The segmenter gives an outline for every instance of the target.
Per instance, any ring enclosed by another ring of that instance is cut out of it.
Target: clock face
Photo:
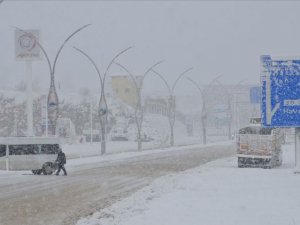
[[[19,37],[19,44],[22,49],[28,51],[30,51],[35,48],[36,44],[36,40],[35,40],[34,36],[33,36],[30,34],[24,34]]]

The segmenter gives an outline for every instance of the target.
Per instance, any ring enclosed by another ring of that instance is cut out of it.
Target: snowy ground
[[[66,154],[68,159],[88,157],[92,156],[96,156],[101,154],[101,142],[94,142],[96,143],[72,144],[63,144],[63,150]],[[106,155],[128,152],[137,152],[137,142],[131,141],[108,141],[106,144]],[[199,147],[204,145],[201,144],[201,138],[196,136],[190,137],[186,136],[182,136],[175,140],[175,146],[195,146]],[[160,149],[173,149],[175,148],[170,148],[169,143],[161,143],[153,141],[151,142],[142,142],[143,150]],[[227,142],[228,136],[209,136],[208,139],[208,143],[211,145],[217,144],[219,145]]]
[[[162,177],[156,180],[150,185],[143,189],[107,208],[88,217],[80,219],[76,225],[178,225],[186,224],[191,225],[292,225],[300,224],[300,176],[293,173],[294,161],[294,145],[284,145],[284,159],[283,164],[280,168],[272,169],[258,169],[248,168],[238,169],[235,157],[228,158],[211,162],[197,168],[186,171],[179,174],[170,175]]]
[[[99,145],[91,145],[87,144],[64,146],[67,156],[72,152],[80,153],[81,158],[76,158],[68,159],[66,167],[68,172],[68,177],[51,175],[53,176],[34,175],[29,171],[0,171],[0,225],[74,225],[82,217],[88,216],[101,209],[105,209],[122,199],[149,185],[157,178],[166,175],[193,168],[213,160],[230,156],[235,152],[231,141],[221,143],[214,143],[207,145],[194,145],[160,149],[147,150],[139,152],[135,151],[115,154],[109,154],[101,156],[88,156],[99,149]],[[130,146],[123,144],[124,150]]]
[[[177,150],[182,150],[187,149],[191,150],[196,149],[201,149],[205,147],[224,146],[230,146],[232,143],[232,141],[226,141],[216,142],[204,145],[202,144],[192,144],[181,146],[177,146],[165,148],[161,148],[155,149],[154,147],[155,143],[151,142],[146,143],[142,151],[137,151],[136,147],[137,143],[128,141],[125,142],[121,141],[114,142],[107,142],[107,151],[105,155],[100,155],[101,151],[101,143],[97,143],[73,144],[65,144],[62,146],[63,150],[66,154],[67,159],[67,163],[66,167],[68,171],[72,172],[90,168],[92,168],[97,164],[120,162],[125,161],[134,157],[150,155],[164,153],[169,152],[171,153]],[[0,170],[0,183],[2,185],[1,178],[10,178],[13,182],[15,177],[21,177],[25,174],[31,174],[31,171],[10,171]],[[184,142],[184,139],[181,141]]]

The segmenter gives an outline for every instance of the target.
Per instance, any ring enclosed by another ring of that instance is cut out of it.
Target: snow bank
[[[183,172],[179,174],[166,176],[158,179],[151,185],[139,191],[127,198],[118,202],[110,207],[95,213],[89,217],[80,219],[76,225],[180,225],[184,224],[193,225],[268,225],[293,225],[300,224],[300,197],[299,193],[300,181],[300,176],[293,173],[294,169],[293,156],[293,145],[284,146],[284,160],[282,168],[270,169],[237,168],[236,158],[233,157],[212,162],[198,168]]]

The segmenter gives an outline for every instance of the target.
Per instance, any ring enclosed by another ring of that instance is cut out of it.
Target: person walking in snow
[[[65,176],[67,176],[67,174],[66,170],[64,166],[66,163],[66,157],[64,153],[63,153],[61,148],[59,148],[58,153],[58,155],[56,161],[58,164],[58,169],[56,173],[57,177],[58,176],[61,170],[62,169],[64,173]]]

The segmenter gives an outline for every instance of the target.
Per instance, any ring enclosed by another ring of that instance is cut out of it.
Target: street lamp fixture
[[[173,85],[172,88],[170,86],[163,76],[159,73],[156,71],[152,69],[152,72],[162,79],[161,80],[165,83],[169,93],[168,104],[168,115],[170,127],[170,145],[173,146],[174,146],[174,127],[176,116],[176,106],[175,101],[174,90],[178,82],[185,74],[193,69],[194,68],[190,68],[184,71],[178,76]]]
[[[224,89],[226,94],[228,107],[227,111],[228,123],[228,139],[231,140],[232,138],[232,134],[231,136],[232,131],[231,127],[232,123],[232,119],[233,115],[232,108],[231,104],[233,97],[231,93],[229,93],[228,88],[227,88],[218,80],[215,81]],[[246,80],[246,79],[239,81],[232,89],[234,90],[236,87]]]
[[[98,114],[100,119],[101,133],[101,155],[105,154],[106,152],[106,129],[108,113],[108,108],[105,95],[105,80],[109,70],[112,65],[117,58],[129,50],[133,48],[134,47],[129,47],[123,50],[116,55],[109,63],[102,78],[100,71],[97,65],[93,59],[86,53],[80,49],[75,47],[74,48],[87,58],[92,64],[94,67],[99,77],[100,81],[101,94],[99,103]]]
[[[162,60],[149,67],[143,75],[139,81],[136,78],[127,68],[122,65],[118,63],[114,63],[117,65],[127,72],[128,74],[131,78],[134,84],[136,90],[137,96],[137,102],[135,108],[135,120],[137,127],[137,131],[138,131],[137,135],[138,145],[138,151],[141,151],[142,149],[141,130],[142,132],[143,115],[144,113],[141,101],[141,92],[143,85],[144,80],[147,75],[151,70],[163,62],[165,62]]]
[[[211,84],[221,77],[222,76],[217,76],[217,77],[213,79],[210,83],[207,88],[203,89],[201,89],[199,85],[192,79],[188,77],[186,79],[190,81],[192,84],[196,86],[196,87],[199,91],[201,95],[202,101],[201,119],[202,127],[202,140],[203,144],[206,144],[207,142],[207,118],[206,101],[206,92],[208,88],[209,88]]]

